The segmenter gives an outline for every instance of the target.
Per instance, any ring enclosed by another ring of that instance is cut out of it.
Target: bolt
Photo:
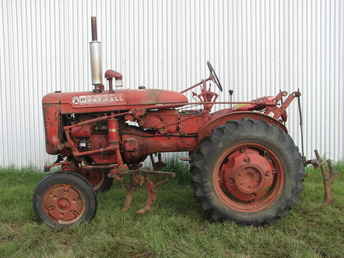
[[[50,206],[49,205],[48,210],[54,210],[55,208],[55,206]]]

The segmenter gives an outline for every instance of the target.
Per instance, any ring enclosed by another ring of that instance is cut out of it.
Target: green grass
[[[94,220],[89,224],[84,224],[60,231],[55,231],[43,224],[37,223],[31,207],[31,197],[36,184],[45,175],[29,170],[0,169],[0,257],[189,257],[344,257],[344,184],[342,176],[335,183],[334,188],[335,204],[325,208],[321,207],[323,196],[321,178],[318,171],[312,171],[305,181],[305,191],[299,203],[288,216],[269,226],[259,228],[239,226],[230,222],[222,223],[210,223],[202,217],[199,205],[194,201],[192,191],[187,184],[189,177],[185,169],[179,168],[183,174],[177,177],[175,181],[163,186],[159,192],[157,202],[152,211],[144,215],[136,215],[135,210],[141,207],[145,199],[144,191],[137,193],[133,206],[126,214],[120,211],[125,194],[117,184],[109,192],[98,195],[98,211]],[[174,167],[170,164],[170,170]]]

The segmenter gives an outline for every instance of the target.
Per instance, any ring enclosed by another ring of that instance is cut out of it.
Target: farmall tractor
[[[122,74],[111,70],[104,72],[109,86],[107,91],[102,82],[101,55],[100,43],[97,39],[96,19],[92,16],[92,40],[90,44],[93,91],[64,93],[56,92],[43,97],[43,106],[47,153],[58,156],[56,162],[45,168],[59,167],[58,171],[48,175],[39,183],[34,193],[33,206],[38,217],[50,226],[59,228],[90,220],[95,216],[97,205],[95,192],[107,190],[111,186],[113,179],[120,180],[128,174],[134,182],[143,178],[148,180],[147,188],[153,196],[139,213],[143,213],[149,209],[155,198],[154,183],[146,178],[150,175],[165,174],[160,169],[164,163],[160,160],[155,163],[153,154],[159,157],[161,152],[188,152],[194,194],[208,218],[215,221],[230,220],[240,224],[251,225],[260,225],[269,223],[284,215],[296,202],[303,187],[304,167],[303,159],[285,127],[287,116],[286,109],[293,100],[301,95],[296,91],[289,95],[284,91],[273,97],[264,97],[248,102],[217,102],[218,92],[224,90],[212,66],[208,61],[209,77],[196,84],[180,92],[141,88],[135,89],[122,89]],[[148,156],[153,157],[153,169],[149,170],[142,168],[142,163]],[[212,112],[213,107],[218,104],[227,104],[228,108]],[[190,102],[184,94],[191,91],[197,101]]]

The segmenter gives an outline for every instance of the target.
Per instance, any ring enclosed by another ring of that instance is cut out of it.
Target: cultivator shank
[[[145,186],[147,193],[147,198],[145,206],[137,211],[135,212],[138,214],[143,214],[150,210],[155,201],[157,197],[156,191],[159,186],[168,182],[169,178],[174,178],[176,174],[172,172],[160,171],[156,171],[142,168],[144,169],[130,170],[121,174],[120,180],[122,181],[122,177],[129,175],[130,179],[129,183],[125,185],[127,192],[122,211],[127,211],[130,207],[132,203],[133,199],[134,192],[138,190],[139,187]],[[165,179],[155,181],[150,177],[162,177]]]

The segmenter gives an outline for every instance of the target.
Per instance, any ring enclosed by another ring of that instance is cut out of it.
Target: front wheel
[[[74,173],[54,173],[42,179],[36,187],[33,198],[33,209],[40,220],[54,228],[61,228],[83,222],[88,222],[95,216],[97,204],[96,196],[90,184],[85,179]]]
[[[113,184],[113,178],[109,178],[106,172],[108,171],[104,171],[97,169],[93,169],[95,170],[81,170],[79,173],[86,178],[88,182],[92,185],[93,189],[96,193],[109,191]]]
[[[281,129],[262,121],[247,119],[236,121],[231,121],[215,129],[211,136],[202,141],[197,150],[191,154],[191,169],[195,196],[200,202],[202,207],[212,220],[232,220],[240,224],[259,225],[270,223],[285,214],[296,202],[303,187],[304,168],[301,156],[291,137]]]

